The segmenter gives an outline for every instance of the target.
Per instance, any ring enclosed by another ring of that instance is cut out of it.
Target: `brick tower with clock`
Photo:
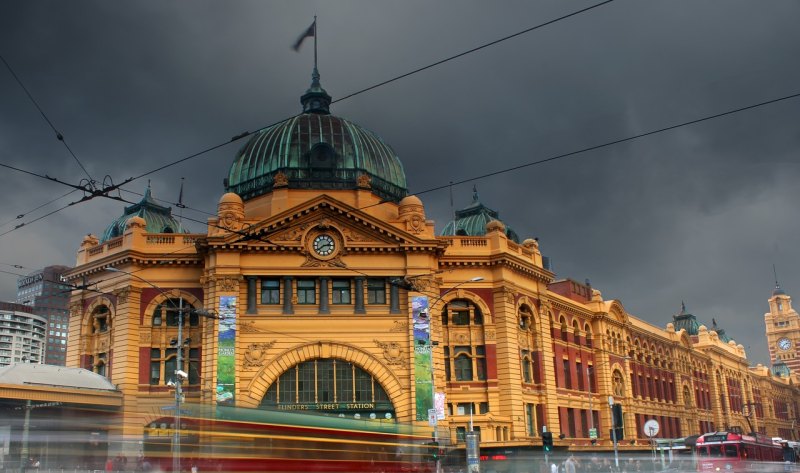
[[[777,282],[769,302],[769,312],[765,314],[766,333],[770,355],[770,360],[773,367],[783,365],[788,368],[793,378],[800,377],[800,315],[792,308],[791,297],[786,294]]]

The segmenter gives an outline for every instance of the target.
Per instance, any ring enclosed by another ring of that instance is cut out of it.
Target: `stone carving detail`
[[[339,267],[344,268],[346,267],[345,263],[341,260],[342,253],[339,254],[332,258],[328,260],[319,260],[315,258],[311,255],[307,253],[305,262],[300,265],[303,267]]]
[[[281,241],[300,241],[304,232],[308,225],[300,225],[291,228],[275,236],[272,240]]]
[[[356,232],[349,228],[346,227],[342,229],[342,233],[346,241],[359,242],[364,242],[371,241],[371,239],[364,235],[360,233]]]
[[[485,340],[495,340],[496,335],[494,330],[487,330],[484,335]]]
[[[402,365],[404,361],[403,351],[402,350],[397,342],[382,342],[376,339],[374,341],[378,347],[380,347],[383,351],[383,355],[386,360],[388,365]]]
[[[422,233],[426,228],[424,216],[417,214],[412,214],[406,221],[406,227],[407,231],[417,234]]]
[[[70,316],[73,317],[80,317],[82,313],[82,305],[79,301],[70,305]]]
[[[436,292],[434,286],[434,280],[432,276],[426,275],[424,276],[408,277],[404,280],[409,283],[415,291],[419,292],[428,293],[432,293]]]
[[[249,369],[257,368],[263,366],[265,356],[267,352],[276,342],[274,339],[273,341],[264,343],[252,343],[245,349],[244,356],[243,369]]]
[[[224,211],[220,216],[219,225],[228,230],[231,231],[239,230],[243,226],[238,215],[234,212],[230,211]]]
[[[459,333],[455,335],[455,337],[456,341],[461,344],[465,344],[468,340],[468,338],[466,334],[464,333]]]
[[[217,284],[217,289],[224,292],[238,292],[239,280],[242,278],[239,276],[216,276],[215,280]]]
[[[239,324],[239,330],[243,333],[263,333],[264,331],[256,327],[254,321],[241,321]]]
[[[274,175],[273,182],[273,188],[287,187],[289,183],[287,175],[280,171]]]
[[[529,347],[528,338],[524,333],[522,333],[518,335],[518,342],[520,347],[523,348],[527,348]]]
[[[151,344],[152,340],[152,336],[151,332],[147,331],[140,333],[139,342],[142,345],[147,345]]]
[[[114,291],[113,293],[116,297],[118,305],[119,304],[126,304],[130,293],[130,288],[126,287]]]
[[[360,174],[357,178],[357,186],[362,189],[367,189],[371,188],[371,178],[366,174]]]
[[[389,332],[407,332],[409,329],[409,323],[405,321],[394,321],[394,325],[390,330],[389,328]]]

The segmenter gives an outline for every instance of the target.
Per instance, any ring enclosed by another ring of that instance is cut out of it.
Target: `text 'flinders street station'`
[[[101,237],[85,236],[68,281],[94,288],[72,292],[67,365],[101,373],[115,385],[123,400],[117,436],[131,440],[157,435],[158,418],[171,414],[162,408],[175,402],[175,372],[183,373],[181,403],[290,411],[315,411],[372,422],[414,423],[429,430],[434,424],[441,443],[463,447],[467,431],[480,431],[481,449],[540,449],[543,428],[555,435],[556,449],[611,449],[612,412],[618,412],[622,448],[649,449],[643,425],[654,418],[661,425],[657,438],[677,438],[735,428],[794,440],[800,395],[796,386],[800,346],[800,327],[789,297],[778,288],[769,300],[767,327],[774,367],[749,367],[743,347],[730,340],[721,327],[701,325],[684,307],[663,329],[628,314],[619,300],[604,300],[599,290],[569,279],[556,280],[535,239],[522,239],[477,197],[437,234],[420,198],[407,194],[406,176],[398,156],[377,134],[329,112],[331,98],[321,86],[315,69],[311,86],[301,98],[303,114],[254,133],[233,159],[215,217],[208,220],[208,233],[188,233],[167,207],[157,204],[149,192],[109,225]],[[620,408],[609,409],[609,396]]]

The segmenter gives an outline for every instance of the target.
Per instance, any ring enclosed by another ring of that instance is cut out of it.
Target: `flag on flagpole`
[[[179,193],[178,202],[176,205],[178,208],[183,208],[187,207],[183,204],[182,198],[183,200],[183,189],[184,179],[182,176],[181,181],[180,189]]]
[[[315,37],[316,22],[316,18],[309,27],[301,34],[292,47],[294,51],[298,51],[305,38],[311,37]]]

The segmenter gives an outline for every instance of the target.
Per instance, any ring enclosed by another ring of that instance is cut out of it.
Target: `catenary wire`
[[[72,194],[72,193],[77,192],[77,189],[74,189],[60,196],[42,204],[28,211],[22,213],[18,215],[14,218],[0,224],[0,228],[1,228],[16,220],[22,219],[29,214]]]
[[[91,176],[88,171],[75,154],[67,143],[62,133],[59,132],[32,95],[28,89],[23,83],[11,66],[1,54],[0,58],[16,81],[24,91],[33,104],[56,135],[56,138],[61,141],[69,153],[74,159],[89,179],[89,185],[94,186],[95,181]]]
[[[337,103],[390,83],[437,66],[472,53],[544,27],[607,4],[615,0],[606,0],[599,3],[559,17],[482,45],[409,72],[352,93],[331,102]],[[258,131],[277,125],[300,115],[296,114],[259,128],[255,131],[245,131],[225,142],[210,147],[192,154],[180,159],[127,179],[126,183],[131,182],[215,150],[246,137],[252,135]]]

